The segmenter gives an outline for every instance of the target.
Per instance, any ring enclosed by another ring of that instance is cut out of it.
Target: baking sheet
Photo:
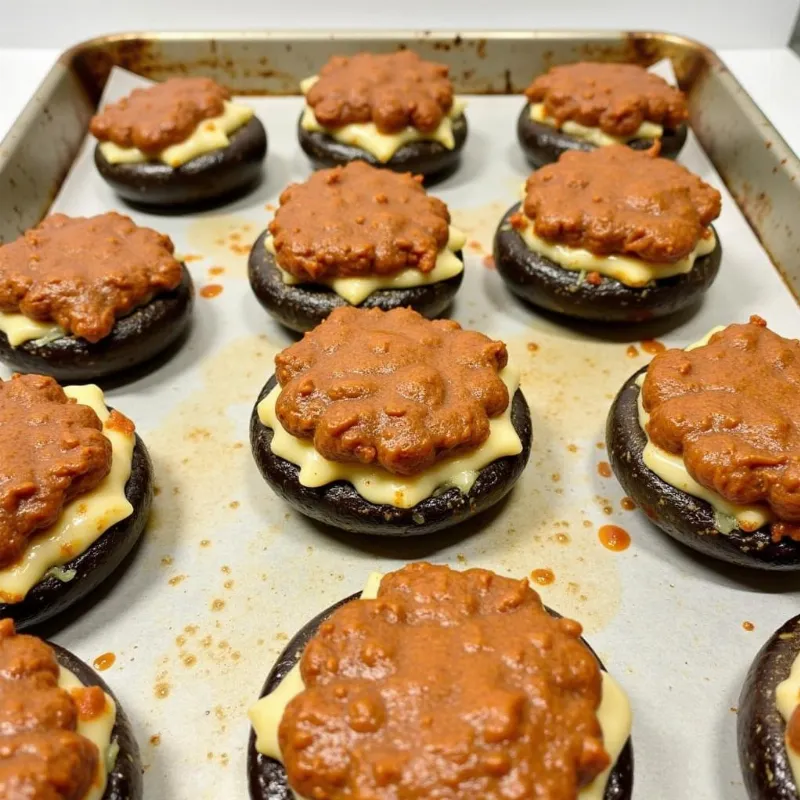
[[[360,539],[323,527],[290,510],[264,484],[249,453],[248,424],[255,397],[272,372],[272,357],[293,339],[262,310],[246,283],[246,257],[252,242],[268,222],[284,185],[309,176],[309,165],[295,138],[302,97],[248,98],[267,128],[270,141],[266,180],[255,193],[220,210],[187,217],[149,215],[124,206],[93,170],[91,141],[86,142],[52,209],[78,215],[117,209],[172,236],[199,288],[217,283],[224,291],[210,300],[198,295],[193,331],[187,344],[165,365],[107,393],[110,401],[134,420],[153,457],[158,491],[150,524],[134,561],[92,608],[46,632],[89,662],[111,652],[117,660],[104,674],[130,715],[142,749],[146,797],[179,799],[246,798],[245,755],[249,727],[246,714],[284,643],[304,622],[334,601],[360,589],[367,574],[423,558],[459,567],[480,566],[518,577],[549,567],[556,581],[539,589],[546,603],[585,624],[587,637],[630,696],[634,710],[635,796],[641,798],[744,798],[735,743],[735,709],[742,680],[755,652],[774,629],[798,611],[800,577],[746,572],[715,563],[685,550],[650,525],[642,514],[621,509],[622,491],[614,479],[600,476],[607,408],[622,382],[649,359],[639,341],[646,336],[676,347],[697,340],[712,327],[759,313],[781,334],[798,336],[798,307],[692,136],[680,160],[723,192],[723,212],[716,225],[723,249],[722,272],[699,311],[631,334],[623,329],[563,321],[525,307],[506,290],[489,259],[494,228],[529,172],[513,133],[523,99],[513,96],[467,97],[470,133],[461,170],[431,191],[449,203],[455,224],[467,233],[465,280],[451,315],[460,322],[505,340],[522,371],[522,386],[532,411],[534,442],[529,467],[506,503],[444,535],[411,540]],[[632,546],[622,553],[608,551],[597,538],[600,525],[617,523],[631,534]],[[111,97],[126,93],[131,78],[121,74],[106,89]]]

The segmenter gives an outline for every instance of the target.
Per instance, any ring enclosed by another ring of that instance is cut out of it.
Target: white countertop
[[[800,82],[800,58],[788,48],[744,49],[720,50],[719,55],[795,152],[800,154],[800,107],[797,101]],[[60,52],[50,49],[0,49],[0,75],[4,76],[3,92],[0,96],[0,141],[5,134]]]

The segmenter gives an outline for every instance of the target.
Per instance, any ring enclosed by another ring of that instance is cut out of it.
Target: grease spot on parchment
[[[530,348],[530,335],[523,335],[507,340],[510,356],[521,369],[521,386],[532,412],[533,446],[529,464],[503,511],[481,533],[481,539],[489,543],[488,556],[501,562],[510,574],[520,575],[545,565],[559,578],[551,584],[535,586],[549,606],[582,622],[588,635],[601,629],[612,620],[620,607],[621,589],[618,557],[603,547],[593,529],[606,522],[612,509],[610,499],[595,497],[596,462],[591,452],[579,453],[575,441],[597,441],[602,438],[610,401],[632,369],[623,344],[555,335],[543,330],[536,330],[536,348]],[[609,480],[609,491],[617,485]]]
[[[217,267],[224,267],[226,275],[236,278],[245,278],[247,273],[247,257],[254,241],[266,226],[268,219],[261,221],[254,218],[232,215],[199,217],[190,224],[186,236],[189,247],[194,251],[200,252],[206,260],[211,262]]]

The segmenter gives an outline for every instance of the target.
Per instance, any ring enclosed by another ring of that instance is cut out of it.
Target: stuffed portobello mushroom
[[[372,574],[363,593],[338,603],[311,621],[291,641],[268,676],[261,698],[249,712],[253,727],[248,752],[248,777],[251,800],[284,800],[322,796],[337,800],[354,796],[355,786],[379,800],[398,797],[500,800],[512,796],[523,797],[569,797],[584,800],[627,800],[632,797],[633,763],[630,707],[626,696],[581,637],[581,624],[549,612],[525,580],[516,581],[479,568],[462,572],[418,562],[383,576]],[[477,637],[484,646],[466,645]]]
[[[739,701],[737,721],[737,736],[740,762],[746,789],[751,800],[796,800],[800,795],[800,615],[784,623],[759,651],[746,677]]]
[[[637,323],[669,315],[696,303],[715,280],[721,261],[721,246],[711,223],[720,213],[720,193],[681,166],[652,154],[617,145],[589,152],[569,152],[553,164],[534,172],[526,182],[522,204],[513,206],[503,217],[495,235],[494,258],[498,271],[511,292],[535,306],[576,318],[615,323]]]
[[[19,629],[30,627],[56,615],[84,599],[123,564],[144,530],[153,496],[152,468],[146,448],[135,432],[133,423],[118,411],[107,408],[101,389],[93,385],[61,387],[53,378],[36,375],[16,375],[0,384],[0,587],[0,616],[13,619]]]
[[[140,753],[128,719],[109,688],[92,669],[66,649],[29,635],[16,633],[12,619],[0,619],[0,697],[3,709],[3,723],[0,734],[3,757],[0,767],[0,797],[36,800],[140,800],[143,796]]]
[[[607,426],[607,445],[613,470],[627,493],[658,527],[686,545],[709,556],[743,566],[769,570],[800,570],[800,411],[797,388],[800,383],[800,340],[784,338],[768,329],[763,319],[753,316],[748,323],[719,328],[686,350],[670,349],[656,355],[651,364],[627,381],[612,404]]]
[[[428,196],[421,184],[421,178],[377,169],[359,160],[344,167],[322,170],[312,175],[305,183],[289,185],[280,196],[280,205],[266,232],[256,240],[249,258],[249,278],[252,289],[263,306],[283,325],[298,332],[309,331],[323,321],[334,309],[350,305],[387,310],[409,306],[427,318],[439,317],[450,305],[463,279],[463,234],[451,226],[449,210],[440,199]]]
[[[174,246],[170,238],[149,228],[136,226],[129,217],[110,212],[93,217],[74,218],[61,214],[51,215],[18,239],[0,248],[0,359],[17,371],[47,374],[64,381],[96,381],[112,375],[123,376],[126,371],[150,361],[181,343],[190,326],[194,289],[188,270],[174,256]]]
[[[467,125],[463,103],[455,97],[446,65],[424,60],[412,51],[405,50],[389,54],[359,53],[350,57],[338,56],[330,59],[317,74],[302,82],[301,87],[307,102],[298,122],[298,138],[301,146],[316,168],[344,165],[355,160],[362,160],[374,166],[422,175],[428,183],[440,180],[456,170],[467,136]]]
[[[675,159],[687,139],[688,110],[684,94],[661,78],[638,65],[589,62],[554,67],[534,80],[525,92],[528,102],[521,111],[517,125],[518,139],[528,161],[534,169],[556,161],[564,152],[576,150],[584,152],[611,145],[620,144],[636,150],[646,150],[657,142],[664,157]]]
[[[262,390],[251,418],[251,444],[258,467],[271,488],[303,514],[349,532],[396,536],[426,534],[454,525],[494,505],[512,489],[530,455],[531,427],[528,405],[519,389],[519,372],[509,363],[505,345],[448,320],[428,321],[410,309],[371,310],[348,308],[336,309],[322,324],[276,357],[276,373]]]
[[[98,140],[94,157],[98,172],[117,194],[129,202],[155,210],[222,202],[255,186],[261,179],[267,148],[266,131],[250,107],[232,101],[228,90],[209,78],[188,78],[180,77],[137,90],[104,108],[91,120],[90,131]]]

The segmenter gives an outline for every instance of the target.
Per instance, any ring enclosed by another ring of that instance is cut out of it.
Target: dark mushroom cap
[[[251,729],[248,745],[247,769],[250,800],[294,800],[294,795],[289,787],[283,765],[278,761],[259,753],[256,749],[256,733]],[[259,696],[261,698],[272,692],[299,660],[308,642],[317,632],[321,624],[339,608],[347,603],[359,598],[361,594],[355,594],[336,603],[309,621],[290,641],[271,670]],[[609,777],[603,800],[629,800],[632,796],[634,763],[632,742],[629,738]],[[595,657],[603,670],[604,668],[600,660],[585,640],[580,639]],[[547,607],[547,612],[556,617],[561,616]]]
[[[509,220],[521,207],[519,203],[511,207],[501,220],[495,235],[494,256],[496,267],[509,289],[523,300],[551,311],[582,319],[624,323],[638,323],[672,314],[697,302],[714,281],[719,269],[722,250],[718,237],[715,249],[707,255],[697,258],[690,272],[656,281],[652,286],[638,288],[628,286],[615,279],[604,276],[597,286],[586,281],[579,282],[579,273],[562,267],[550,259],[531,250],[517,230],[511,227]]]
[[[452,123],[455,146],[451,151],[438,142],[426,140],[411,142],[403,146],[386,162],[381,162],[372,154],[358,147],[339,142],[326,133],[307,131],[301,127],[302,114],[298,123],[298,136],[301,147],[317,169],[343,165],[355,160],[362,160],[374,166],[390,169],[399,172],[409,172],[425,176],[425,184],[429,185],[446,177],[456,169],[467,137],[468,129],[466,118],[463,114],[454,118]]]
[[[251,417],[250,438],[254,457],[264,479],[277,494],[302,513],[319,521],[349,532],[382,536],[406,536],[432,533],[459,523],[487,509],[498,502],[510,491],[522,472],[529,458],[532,437],[530,413],[522,392],[517,390],[512,400],[511,421],[524,447],[518,455],[499,458],[479,471],[477,480],[467,495],[454,487],[433,495],[410,508],[399,508],[389,505],[378,505],[365,500],[350,483],[341,480],[316,488],[302,486],[299,481],[299,467],[274,454],[271,449],[273,430],[262,423],[258,417],[257,406],[277,384],[274,375],[262,389]]]
[[[149,361],[178,343],[188,331],[192,316],[194,289],[190,274],[184,265],[181,283],[172,291],[160,294],[128,315],[117,320],[110,335],[93,344],[84,339],[67,336],[40,344],[29,341],[12,348],[5,333],[0,332],[0,360],[19,372],[49,375],[62,382],[82,382],[95,381],[125,371]]]
[[[656,526],[683,544],[708,556],[742,566],[768,570],[800,570],[800,542],[785,538],[777,542],[773,541],[769,524],[752,533],[736,530],[724,535],[715,527],[714,510],[710,504],[666,483],[647,467],[642,459],[647,438],[639,423],[637,402],[640,390],[635,380],[646,370],[645,366],[633,375],[623,386],[612,404],[607,423],[606,442],[611,464],[617,478],[625,491]]]
[[[98,145],[95,149],[94,159],[98,171],[115,192],[134,205],[145,206],[155,211],[168,210],[177,206],[203,206],[216,201],[220,203],[246,192],[260,181],[267,148],[266,130],[256,116],[232,133],[229,146],[203,154],[176,168],[157,161],[127,164],[111,164],[104,157]]]
[[[558,160],[561,154],[569,150],[587,151],[596,149],[596,145],[565,133],[557,128],[530,119],[530,104],[526,104],[519,115],[517,125],[517,137],[529,164],[535,169]],[[660,140],[661,144],[660,156],[672,159],[676,159],[686,140],[688,129],[685,123],[674,130],[665,130]],[[639,150],[648,150],[654,142],[649,139],[634,139],[626,143],[629,147]]]
[[[779,683],[788,678],[793,662],[800,653],[800,616],[795,616],[777,630],[761,649],[751,665],[741,691],[737,721],[737,737],[740,763],[747,792],[751,800],[796,800],[800,795],[789,763],[784,736],[786,725],[776,706],[775,691]]]

